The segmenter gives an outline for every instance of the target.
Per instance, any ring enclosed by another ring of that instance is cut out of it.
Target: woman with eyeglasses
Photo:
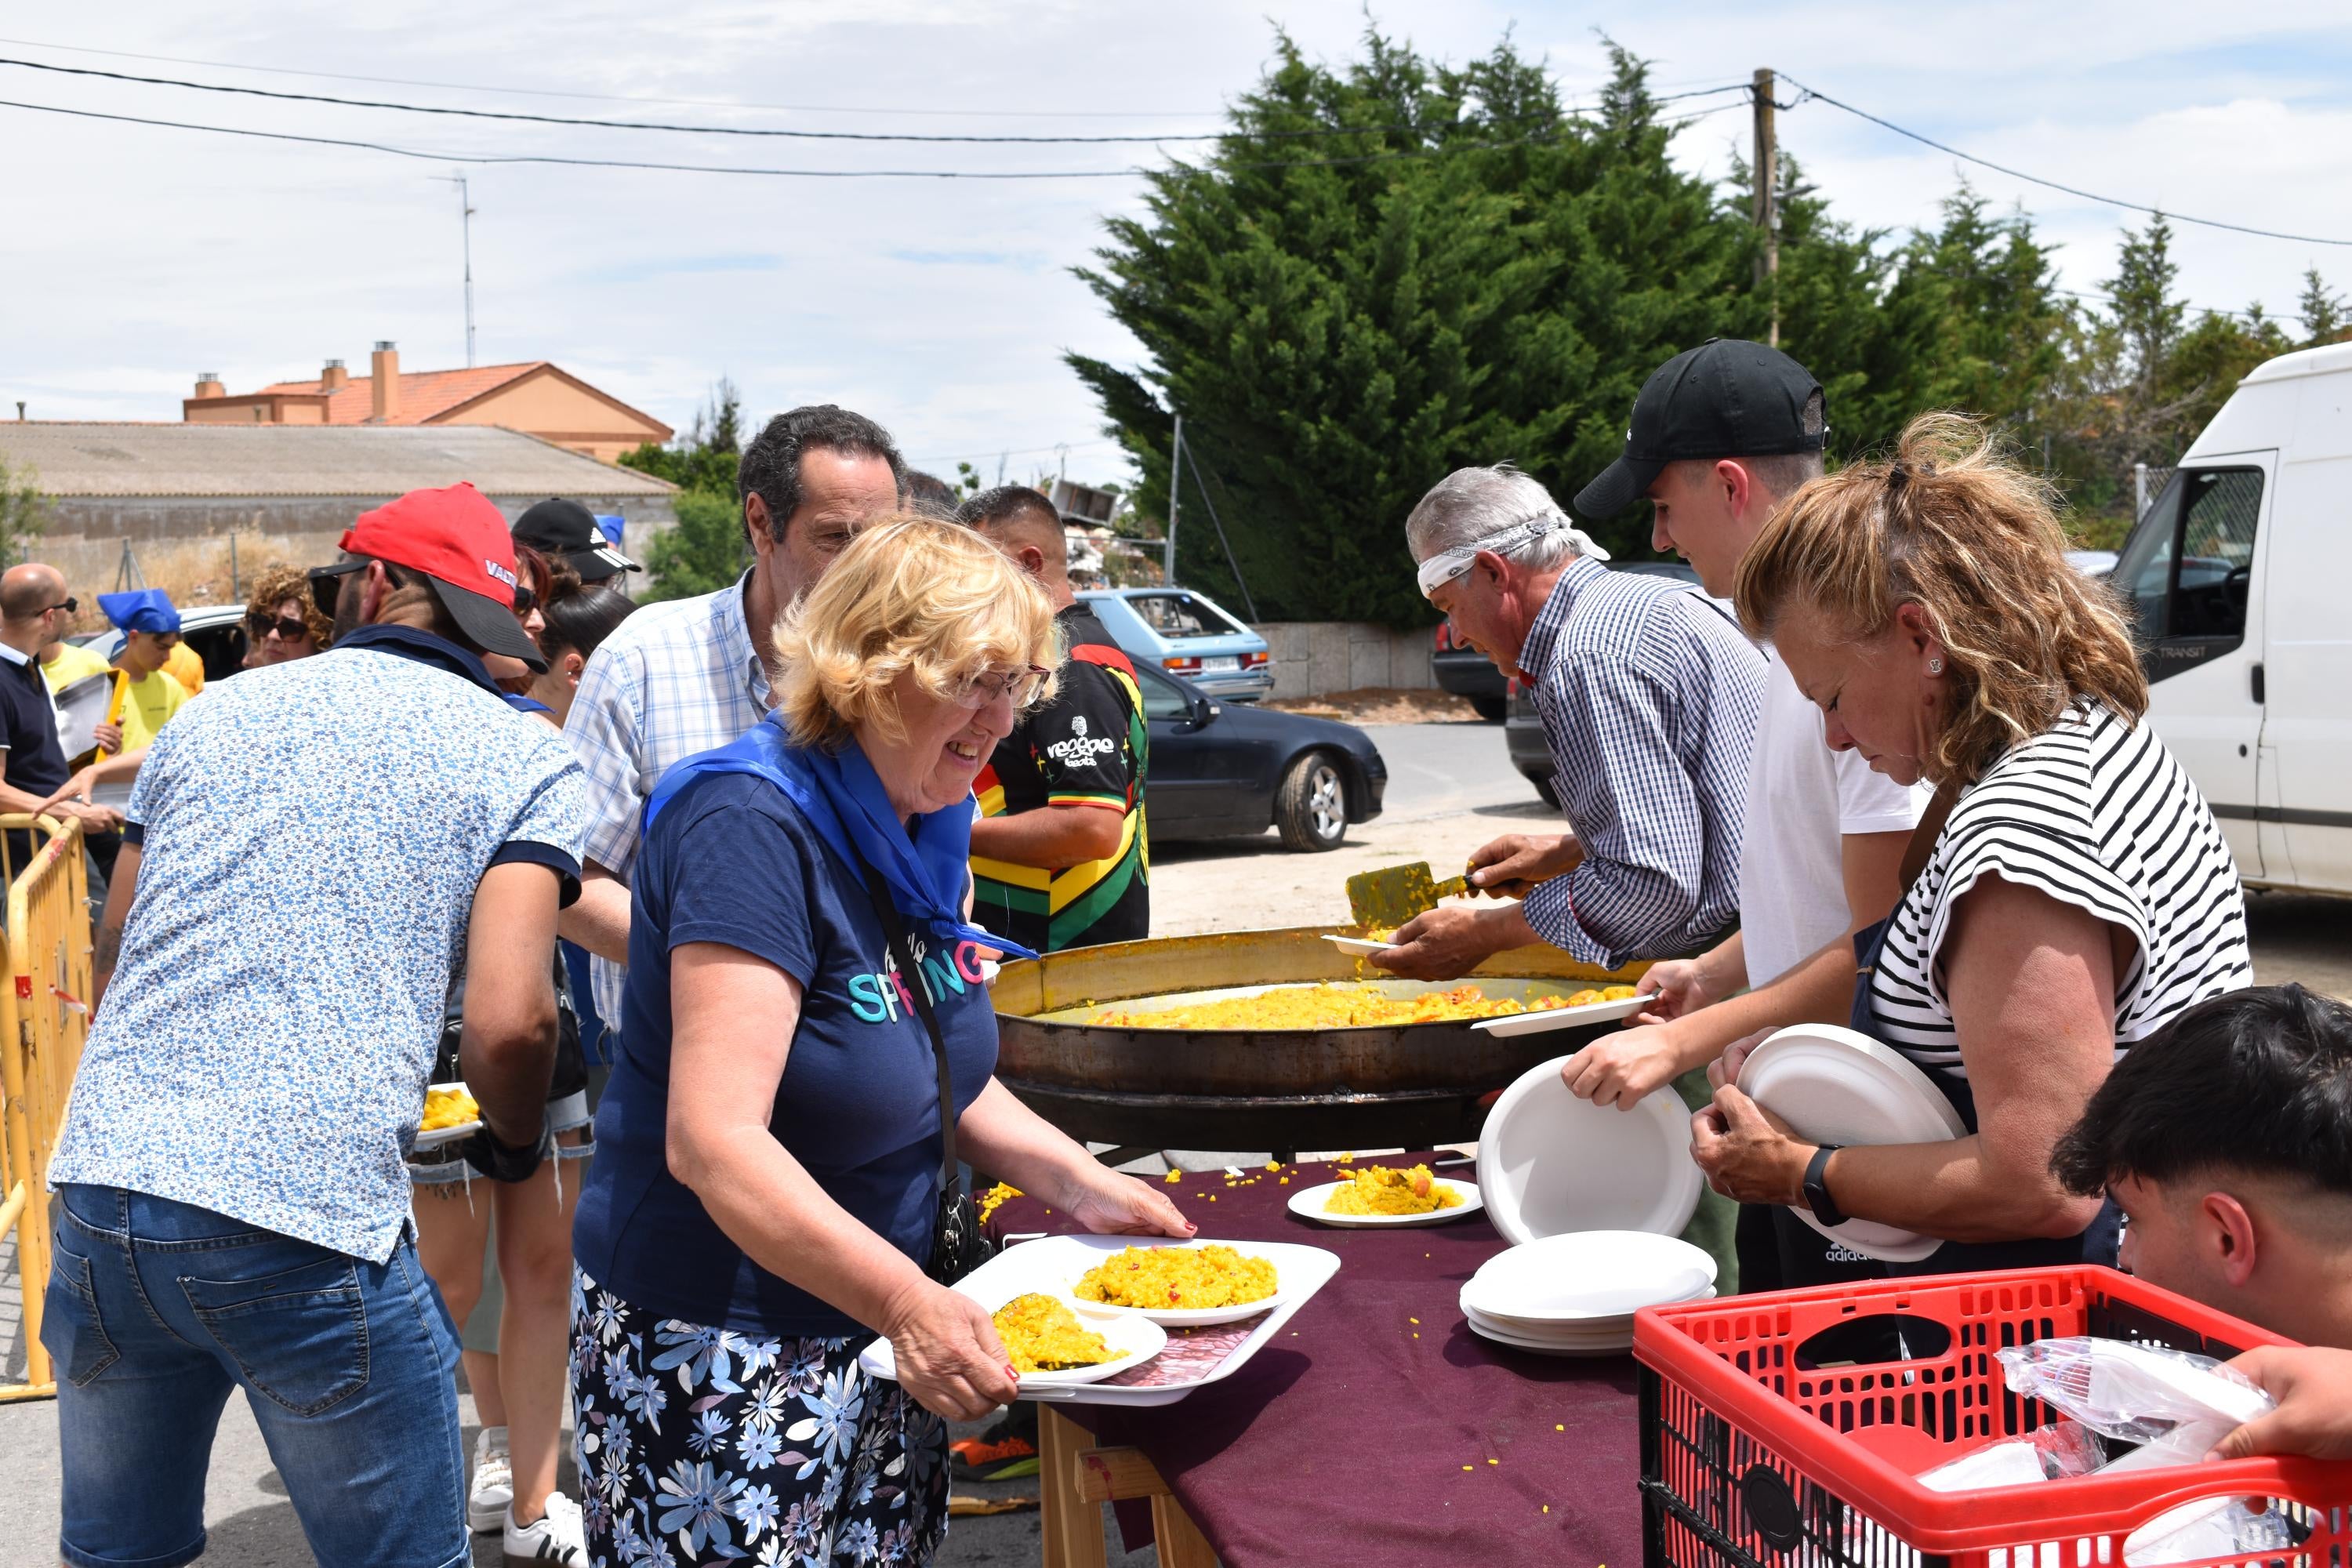
[[[243,619],[247,646],[240,668],[250,669],[302,658],[325,650],[332,642],[332,620],[314,605],[303,569],[281,564],[268,568],[257,582]]]
[[[1102,1232],[1188,1237],[1192,1230],[1161,1191],[1106,1169],[992,1079],[998,1034],[978,952],[1010,944],[966,923],[971,783],[1023,709],[1048,695],[1062,654],[1049,601],[971,530],[905,516],[863,531],[776,628],[778,708],[740,741],[677,763],[655,788],[633,877],[629,962],[617,1060],[596,1120],[599,1152],[575,1224],[572,1387],[591,1559],[637,1561],[649,1542],[685,1560],[929,1563],[947,1527],[947,1417],[971,1419],[1013,1397],[1017,1382],[987,1311],[945,1285],[970,1260],[952,1237],[970,1210],[945,1179],[959,1156]],[[877,1332],[893,1342],[898,1382],[875,1382],[856,1358]]]

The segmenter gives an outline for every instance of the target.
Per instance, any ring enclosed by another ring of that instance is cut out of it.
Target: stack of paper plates
[[[1591,1231],[1555,1236],[1513,1247],[1490,1259],[1462,1289],[1459,1300],[1474,1333],[1534,1353],[1559,1356],[1594,1356],[1622,1353],[1632,1346],[1634,1313],[1642,1307],[1703,1299],[1715,1295],[1716,1265],[1706,1252],[1673,1237],[1638,1231]]]
[[[1688,1224],[1703,1192],[1703,1176],[1690,1156],[1690,1113],[1672,1088],[1658,1089],[1629,1110],[1596,1105],[1572,1095],[1559,1077],[1564,1055],[1530,1069],[1504,1091],[1484,1122],[1478,1150],[1476,1180],[1491,1222],[1506,1239],[1517,1245],[1573,1231],[1640,1230],[1675,1237]]]

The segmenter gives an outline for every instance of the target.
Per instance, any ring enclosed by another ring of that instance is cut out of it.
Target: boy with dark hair
[[[2129,1218],[2121,1251],[2124,1267],[2151,1282],[2315,1348],[2256,1350],[2238,1364],[2282,1401],[2279,1413],[2231,1434],[2220,1447],[2228,1458],[2260,1452],[2352,1455],[2352,1007],[2294,984],[2237,991],[2193,1007],[2124,1056],[2055,1150],[2052,1166],[2063,1185],[2078,1194],[2110,1194]]]

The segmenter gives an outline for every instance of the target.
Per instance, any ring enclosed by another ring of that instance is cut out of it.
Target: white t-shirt
[[[1759,732],[1751,754],[1740,869],[1740,918],[1749,984],[1761,987],[1852,928],[1845,895],[1841,840],[1843,835],[1906,831],[1915,827],[1933,792],[1928,785],[1905,786],[1874,772],[1857,751],[1833,752],[1826,745],[1822,716],[1769,647]]]

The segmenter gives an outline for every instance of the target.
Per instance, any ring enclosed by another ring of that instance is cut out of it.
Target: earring
[[[1927,671],[1931,675],[1939,675],[1943,672],[1944,663],[1940,658],[1931,658],[1927,663]]]

